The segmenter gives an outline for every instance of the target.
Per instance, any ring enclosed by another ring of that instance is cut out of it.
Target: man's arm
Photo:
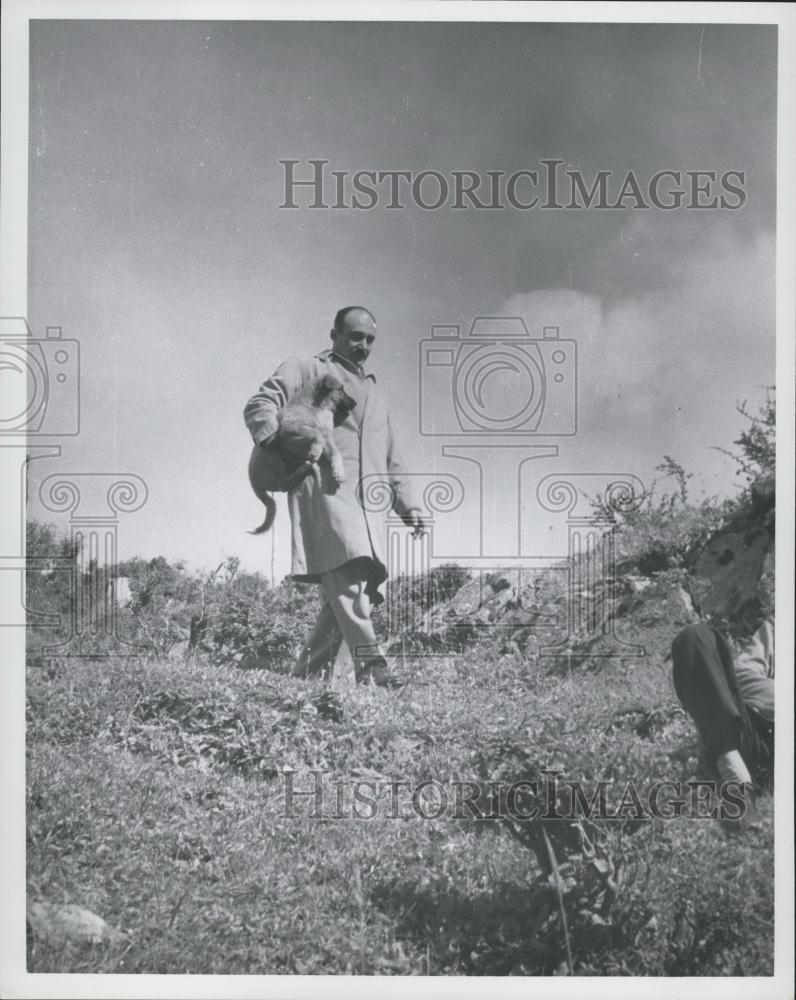
[[[392,506],[406,524],[414,529],[413,534],[418,537],[427,530],[421,514],[422,509],[413,489],[407,468],[394,437],[391,424],[388,417],[387,471],[394,498]]]
[[[753,671],[763,677],[773,679],[775,675],[774,634],[774,625],[773,620],[765,620],[754,635],[744,643],[740,644],[736,661],[736,674],[739,669]]]
[[[734,671],[740,697],[747,707],[752,707],[770,721],[774,720],[774,636],[773,621],[767,621],[758,630],[753,637],[741,646],[735,658]]]
[[[256,394],[250,398],[244,409],[244,420],[256,444],[269,444],[278,430],[278,413],[303,384],[303,376],[300,359],[290,358],[282,364],[270,378],[263,382]]]

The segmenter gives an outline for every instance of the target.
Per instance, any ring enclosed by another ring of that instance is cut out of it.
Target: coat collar
[[[349,371],[375,383],[377,378],[371,373],[366,373],[362,367],[358,366],[336,354],[332,349],[328,349],[319,353],[316,358],[326,362],[331,361],[339,365]]]

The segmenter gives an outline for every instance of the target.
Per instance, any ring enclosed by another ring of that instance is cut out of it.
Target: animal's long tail
[[[259,498],[266,508],[266,515],[262,524],[248,533],[258,535],[267,532],[273,525],[276,514],[276,503],[274,499],[269,493],[256,491]],[[285,480],[285,490],[290,491],[302,481],[313,469],[314,463],[306,461]]]
[[[266,508],[266,515],[262,524],[248,533],[255,535],[261,534],[266,532],[272,527],[276,514],[276,503],[274,499],[270,494],[264,492],[257,495]]]

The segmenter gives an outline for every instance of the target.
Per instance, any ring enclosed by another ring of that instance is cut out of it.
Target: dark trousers
[[[743,719],[743,709],[735,677],[732,652],[724,636],[709,625],[689,626],[677,635],[672,646],[673,676],[675,690],[680,701],[695,723],[712,763],[723,753],[740,748]]]
[[[710,625],[688,626],[677,635],[672,645],[673,677],[675,690],[682,705],[693,718],[712,764],[723,753],[738,749],[750,769],[766,768],[773,763],[773,727],[764,732],[765,721],[754,718],[755,713],[743,703],[740,697],[735,674],[732,649],[724,636]]]

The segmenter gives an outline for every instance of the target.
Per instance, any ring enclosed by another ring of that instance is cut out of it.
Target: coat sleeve
[[[410,477],[402,455],[394,437],[391,424],[388,417],[387,426],[387,471],[394,498],[392,506],[396,513],[403,517],[411,510],[423,510],[412,486]]]
[[[298,358],[290,358],[281,365],[271,377],[262,383],[258,391],[249,400],[244,409],[244,419],[255,443],[259,444],[271,438],[278,429],[277,417],[280,410],[301,387],[304,381],[301,363]]]
[[[736,672],[741,671],[753,672],[761,677],[773,679],[775,675],[774,636],[773,621],[766,620],[750,640],[740,646],[736,662]]]

